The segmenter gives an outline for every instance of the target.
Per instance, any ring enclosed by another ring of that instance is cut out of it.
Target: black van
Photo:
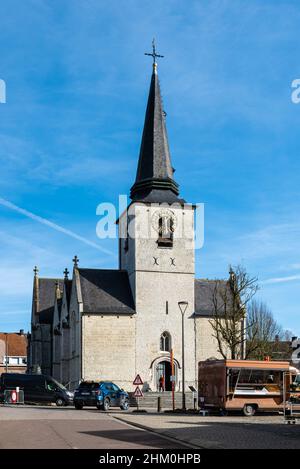
[[[4,391],[16,389],[18,387],[24,391],[24,399],[25,403],[56,403],[57,406],[63,406],[73,403],[73,393],[68,391],[64,386],[51,377],[46,375],[38,374],[5,373],[4,373],[2,373],[0,379],[0,401],[4,402]]]

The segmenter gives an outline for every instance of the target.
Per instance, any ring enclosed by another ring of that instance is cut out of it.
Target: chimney
[[[23,336],[24,334],[24,329],[20,329],[19,335]]]

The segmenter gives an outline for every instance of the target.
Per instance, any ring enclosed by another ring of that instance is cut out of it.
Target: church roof
[[[135,183],[131,189],[131,199],[134,201],[153,202],[157,203],[166,202],[170,203],[179,202],[185,202],[177,198],[179,192],[179,187],[173,178],[174,170],[171,163],[167,133],[165,122],[165,114],[162,101],[156,63],[154,63],[146,112],[138,165]]]
[[[127,271],[119,270],[90,269],[78,268],[83,306],[83,313],[118,314],[135,314],[135,307],[130,285]]]
[[[195,316],[212,317],[214,314],[214,310],[212,302],[212,296],[217,282],[222,286],[229,288],[227,280],[217,280],[199,279],[195,279]]]
[[[63,288],[63,279],[39,278],[39,291],[38,289],[39,297],[39,323],[44,324],[52,324],[53,320],[54,309],[55,299],[55,290],[57,280],[61,289]]]

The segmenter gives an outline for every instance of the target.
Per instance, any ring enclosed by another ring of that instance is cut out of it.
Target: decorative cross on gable
[[[66,267],[63,273],[64,273],[64,277],[67,281],[68,278],[69,272],[67,268]]]

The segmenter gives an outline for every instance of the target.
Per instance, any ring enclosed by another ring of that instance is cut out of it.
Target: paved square
[[[92,408],[78,411],[71,407],[64,408],[31,406],[17,407],[6,407],[0,406],[0,449],[29,449],[107,449],[119,448],[136,449],[155,449],[166,448],[170,449],[186,447],[178,442],[173,442],[156,434],[134,427],[115,419],[110,415]]]
[[[123,415],[119,413],[118,418],[124,419],[128,422],[148,428],[150,428],[160,434],[186,442],[196,447],[205,448],[275,448],[283,448],[300,449],[300,422],[296,425],[288,425],[283,422],[283,417],[278,415],[267,415],[263,414],[253,417],[246,417],[238,415],[233,415],[225,417],[213,416],[203,417],[199,415],[186,415],[158,414],[156,413],[143,415],[131,414]]]
[[[148,412],[144,414],[138,414],[131,412],[121,412],[116,409],[106,413],[90,408],[78,411],[72,407],[60,408],[53,406],[44,407],[40,406],[30,406],[10,407],[0,406],[0,448],[63,448],[68,449],[91,448],[108,449],[115,448],[142,449],[161,448],[170,449],[191,447],[216,449],[221,448],[281,448],[300,449],[300,423],[296,425],[288,425],[283,423],[283,417],[276,415],[259,415],[251,418],[238,415],[223,417],[215,416],[203,417],[199,415],[190,415]]]

